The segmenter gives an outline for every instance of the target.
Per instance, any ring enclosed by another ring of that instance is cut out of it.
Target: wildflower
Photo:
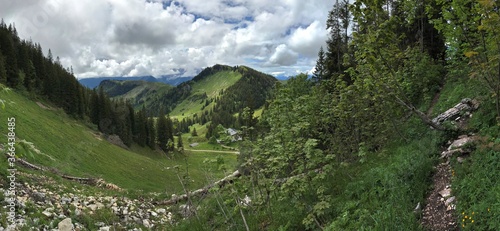
[[[464,212],[462,212],[462,215],[464,215]]]
[[[490,212],[490,208],[488,208],[488,212]]]
[[[474,223],[474,220],[472,220],[471,223]]]
[[[466,219],[469,217],[466,215],[465,218]]]
[[[472,215],[474,215],[474,212],[472,212]]]
[[[462,227],[465,227],[464,223],[463,225],[462,223]]]

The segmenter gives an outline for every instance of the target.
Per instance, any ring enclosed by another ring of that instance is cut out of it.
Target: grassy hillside
[[[207,99],[210,100],[215,99],[221,92],[223,90],[235,84],[243,76],[238,72],[232,71],[226,70],[228,71],[221,71],[200,80],[192,83],[192,92],[190,97],[183,101],[178,105],[175,108],[171,113],[171,115],[180,118],[193,115],[201,112],[204,105]],[[209,108],[213,107],[213,103],[207,106]]]
[[[169,91],[175,87],[167,84],[157,82],[137,81],[128,81],[108,80],[101,82],[100,87],[112,98],[130,100],[135,109],[141,109],[143,105],[147,107],[152,103],[150,102],[157,100],[160,96],[165,94]]]
[[[228,166],[234,166],[236,157],[232,155],[224,155],[200,152],[181,154],[168,158],[164,155],[146,148],[132,146],[131,150],[125,150],[109,143],[98,133],[91,129],[86,125],[67,116],[62,110],[53,108],[49,103],[32,101],[24,96],[12,91],[8,92],[1,91],[0,98],[6,102],[6,108],[0,112],[0,120],[3,124],[0,128],[0,134],[7,134],[7,118],[14,117],[16,120],[17,154],[35,164],[50,167],[66,174],[83,177],[100,177],[125,189],[172,193],[181,191],[181,186],[178,180],[174,166],[179,166],[183,172],[188,167],[190,176],[193,181],[189,188],[196,188],[206,184],[205,174],[209,171],[214,172],[216,176],[221,177],[224,173],[218,173],[203,163],[206,158],[213,159],[220,155]],[[1,136],[0,143],[7,143],[7,137]]]

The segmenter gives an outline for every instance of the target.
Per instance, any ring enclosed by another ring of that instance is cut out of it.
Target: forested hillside
[[[66,113],[79,120],[92,123],[99,131],[109,135],[118,135],[120,139],[119,143],[130,146],[134,143],[154,149],[160,144],[173,143],[173,131],[170,118],[167,119],[169,130],[158,130],[151,113],[145,110],[135,111],[130,103],[123,100],[112,100],[102,91],[88,89],[79,84],[72,72],[71,68],[64,68],[61,64],[58,57],[54,58],[49,48],[47,57],[45,57],[41,46],[30,41],[21,40],[17,34],[16,28],[12,25],[7,25],[2,21],[0,25],[0,83],[12,89],[22,92],[34,100],[42,99],[51,101],[55,106],[63,109]],[[173,152],[173,144],[167,148],[164,144],[161,149],[167,152]],[[161,111],[157,111],[154,115],[158,116]],[[158,139],[160,135],[164,140]]]

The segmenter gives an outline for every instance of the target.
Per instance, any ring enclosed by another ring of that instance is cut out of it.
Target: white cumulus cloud
[[[230,65],[246,65],[268,73],[290,75],[311,70],[314,66],[319,47],[324,45],[327,35],[325,23],[329,11],[333,3],[327,0],[277,0],[272,2],[264,0],[91,0],[0,0],[0,14],[6,23],[14,23],[21,38],[40,43],[47,54],[49,48],[55,56],[59,56],[63,66],[72,66],[76,75],[81,78],[96,76],[112,76],[161,75],[177,73],[180,68],[187,70],[187,75],[194,75],[199,69],[219,63]]]

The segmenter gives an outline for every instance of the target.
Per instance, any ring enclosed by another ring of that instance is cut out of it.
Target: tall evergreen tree
[[[316,82],[318,82],[324,79],[325,77],[325,71],[326,73],[325,66],[326,62],[325,57],[325,53],[322,46],[320,49],[318,53],[318,59],[316,63],[315,70],[313,74],[313,80]]]
[[[177,138],[177,148],[178,150],[182,150],[184,147],[181,134],[179,134]]]
[[[147,144],[151,149],[155,149],[156,147],[156,132],[154,120],[153,118],[149,117],[147,120],[147,127],[146,131],[147,135]]]
[[[173,128],[171,119],[161,111],[160,116],[158,119],[157,124],[157,141],[158,145],[162,151],[163,150],[166,154],[173,150],[174,139],[173,138]]]
[[[0,82],[1,84],[5,84],[7,80],[7,75],[5,65],[5,59],[0,49]]]

